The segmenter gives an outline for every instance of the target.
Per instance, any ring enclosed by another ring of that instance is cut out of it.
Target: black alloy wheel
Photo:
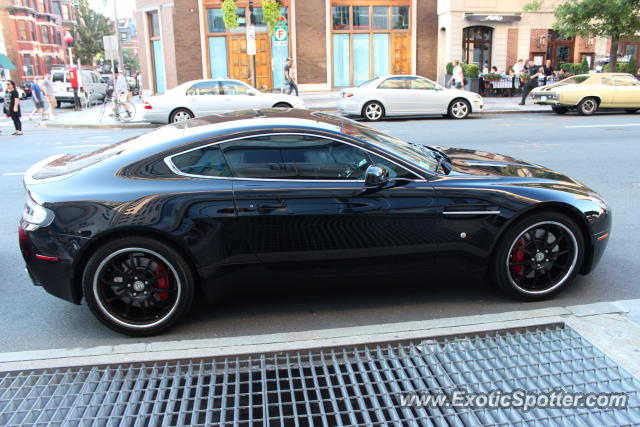
[[[182,258],[173,248],[156,240],[144,237],[127,237],[108,242],[93,253],[88,262],[83,277],[83,287],[84,295],[91,310],[105,325],[119,332],[134,336],[152,335],[171,327],[190,307],[193,299],[193,276],[188,266]]]
[[[547,298],[555,294],[572,281],[581,266],[584,256],[584,239],[579,229],[571,219],[559,213],[539,213],[519,221],[507,231],[498,245],[492,267],[494,280],[503,291],[524,300],[539,300]]]

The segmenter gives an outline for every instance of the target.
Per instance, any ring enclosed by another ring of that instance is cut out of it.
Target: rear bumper
[[[361,108],[359,103],[354,101],[350,98],[340,98],[338,105],[338,110],[340,114],[353,115],[361,115]]]
[[[81,290],[74,285],[77,279],[74,275],[75,265],[80,251],[91,239],[62,235],[53,232],[47,227],[37,227],[21,222],[19,228],[19,239],[20,247],[26,266],[27,272],[34,285],[41,286],[49,293],[62,299],[78,304],[80,303],[82,296]]]
[[[152,110],[142,110],[142,121],[153,123],[166,124],[169,122],[168,113],[155,112]]]

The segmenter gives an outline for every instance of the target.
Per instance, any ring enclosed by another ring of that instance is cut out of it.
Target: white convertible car
[[[229,79],[210,79],[190,81],[180,85],[161,95],[151,96],[145,99],[143,113],[143,120],[153,123],[172,123],[220,112],[249,109],[278,107],[289,108],[305,108],[301,98],[294,96],[277,93],[263,93],[242,81]]]
[[[366,82],[356,87],[342,90],[338,108],[341,114],[361,116],[370,121],[376,121],[388,116],[442,115],[455,119],[465,119],[470,113],[482,111],[483,107],[483,98],[478,94],[467,91],[452,89],[447,89],[423,77],[414,75],[394,75],[374,79]]]

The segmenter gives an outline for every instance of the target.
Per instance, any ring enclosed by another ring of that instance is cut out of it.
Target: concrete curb
[[[296,351],[335,346],[350,346],[378,342],[404,340],[421,340],[435,337],[484,332],[508,328],[519,328],[557,323],[564,323],[574,328],[592,343],[635,375],[640,377],[640,361],[637,356],[640,352],[640,326],[629,320],[628,312],[640,308],[640,300],[597,303],[579,306],[557,307],[501,313],[376,325],[320,330],[207,339],[125,344],[87,348],[54,349],[6,353],[0,354],[0,372],[88,365],[111,364],[207,357],[216,357],[288,351]]]

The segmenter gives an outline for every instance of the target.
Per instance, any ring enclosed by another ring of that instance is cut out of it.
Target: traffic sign
[[[111,36],[103,36],[103,42],[105,53],[105,59],[110,60],[118,60],[118,43],[117,36],[113,35]]]
[[[274,41],[279,42],[286,42],[288,39],[288,34],[287,27],[281,26],[277,26],[274,30]]]
[[[250,55],[256,55],[256,46],[255,31],[255,27],[254,25],[250,25],[246,27],[247,47],[247,54]]]

